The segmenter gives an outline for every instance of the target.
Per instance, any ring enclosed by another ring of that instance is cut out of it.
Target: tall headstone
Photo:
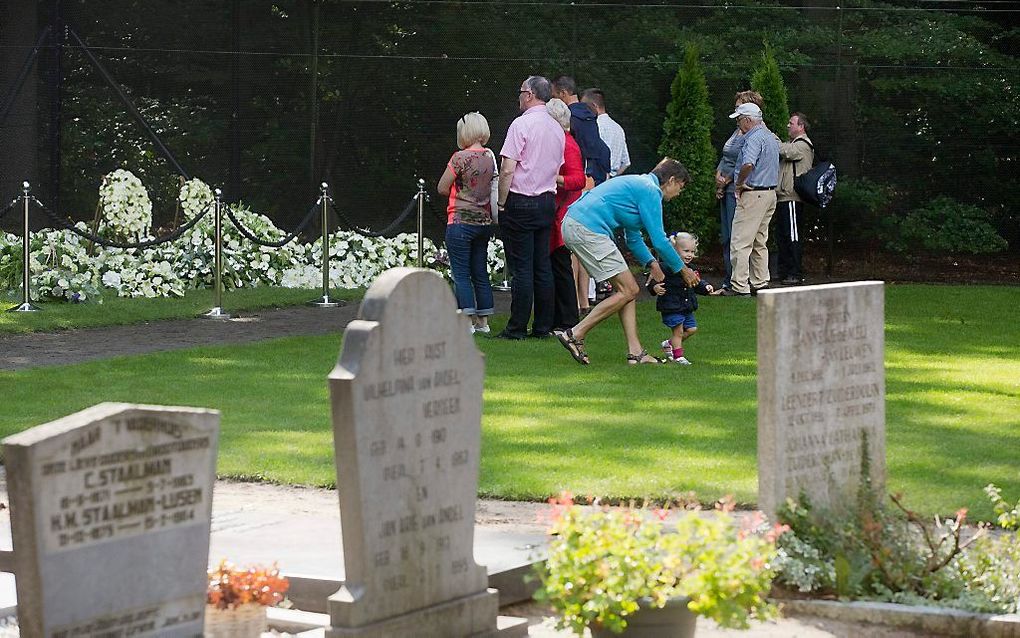
[[[436,272],[398,267],[381,275],[369,290],[361,306],[359,318],[348,325],[338,363],[330,376],[330,383],[345,570],[344,584],[328,601],[331,624],[326,636],[386,637],[390,636],[443,637],[486,635],[496,632],[498,610],[497,593],[487,588],[486,570],[474,561],[474,517],[478,480],[484,363],[470,334],[467,319],[458,315],[450,287]]]
[[[759,291],[757,313],[758,365],[758,506],[771,516],[787,497],[808,496],[812,503],[823,506],[838,504],[843,498],[854,495],[861,483],[862,444],[866,439],[872,484],[880,494],[884,486],[885,466],[884,287],[883,282],[868,281]]]
[[[219,424],[219,412],[201,409],[105,403],[6,438],[3,442],[11,512],[20,635],[59,638],[111,636],[194,636],[202,634],[206,596],[209,535]]]

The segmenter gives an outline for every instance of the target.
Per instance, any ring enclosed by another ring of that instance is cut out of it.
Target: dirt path
[[[201,346],[250,343],[273,338],[340,333],[357,315],[359,303],[350,303],[337,308],[329,309],[301,306],[287,308],[241,312],[229,320],[193,319],[158,321],[122,326],[35,333],[0,337],[0,370],[12,371],[37,367],[71,364],[122,356],[183,349]],[[509,293],[496,292],[496,311],[501,313],[509,311]]]

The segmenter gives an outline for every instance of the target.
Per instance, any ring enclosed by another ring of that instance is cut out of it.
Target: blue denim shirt
[[[779,178],[779,140],[762,122],[744,134],[744,142],[737,168],[737,173],[743,165],[750,164],[754,167],[746,179],[745,185],[749,187],[777,187]]]
[[[724,144],[720,161],[717,166],[717,170],[721,175],[728,176],[732,178],[726,187],[726,192],[733,192],[736,175],[739,169],[738,161],[740,157],[744,142],[744,136],[738,127]]]

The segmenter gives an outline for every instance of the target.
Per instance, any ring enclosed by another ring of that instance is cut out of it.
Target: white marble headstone
[[[804,493],[815,504],[828,507],[856,494],[860,481],[862,441],[867,438],[872,484],[880,494],[884,486],[885,466],[884,288],[884,283],[867,281],[758,291],[758,443],[759,507],[771,516],[786,499]]]
[[[193,636],[202,634],[206,593],[209,534],[219,426],[219,412],[191,408],[105,403],[4,439],[3,444],[11,509],[20,635],[59,638],[111,636]]]
[[[374,635],[458,636],[479,634],[496,627],[497,608],[493,590],[487,591],[486,569],[475,562],[473,552],[475,503],[478,483],[484,362],[470,334],[468,319],[459,315],[449,286],[436,272],[399,267],[381,275],[366,294],[358,318],[347,327],[339,361],[330,378],[345,571],[344,586],[328,601],[332,624],[327,636]]]

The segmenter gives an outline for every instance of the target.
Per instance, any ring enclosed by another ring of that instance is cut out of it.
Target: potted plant
[[[217,567],[209,572],[204,637],[209,638],[258,638],[266,629],[266,607],[280,605],[289,586],[287,579],[281,576],[276,564],[269,568],[258,566],[239,568],[222,559]]]
[[[624,633],[628,636],[685,637],[694,635],[696,614],[710,618],[723,627],[747,628],[751,617],[765,619],[775,615],[776,609],[764,599],[771,586],[776,537],[785,530],[777,526],[768,531],[760,514],[739,526],[734,520],[731,501],[720,504],[713,516],[705,516],[693,511],[677,519],[674,526],[666,526],[667,509],[588,507],[576,506],[568,494],[552,501],[556,510],[547,560],[536,568],[541,585],[534,598],[549,603],[558,613],[557,627],[582,635],[587,626],[596,638]]]

